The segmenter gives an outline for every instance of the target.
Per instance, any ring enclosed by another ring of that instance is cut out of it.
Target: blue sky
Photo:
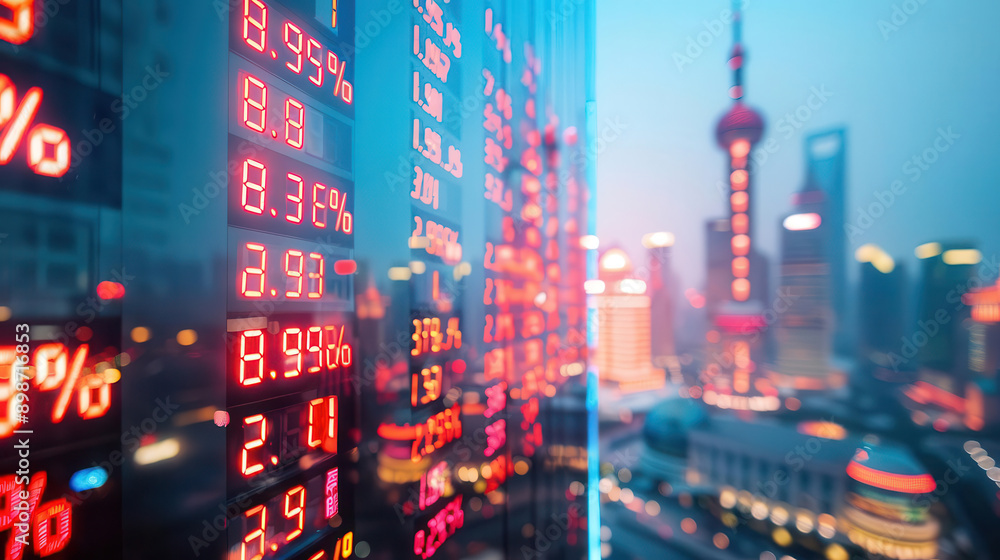
[[[838,126],[848,127],[848,220],[858,220],[858,210],[876,203],[876,191],[889,191],[894,180],[901,180],[906,188],[870,226],[848,243],[851,252],[862,243],[877,243],[905,263],[914,263],[913,247],[927,241],[956,238],[976,240],[987,258],[1000,252],[1000,183],[997,179],[1000,114],[1000,3],[993,0],[840,0],[836,2],[745,0],[744,43],[749,55],[745,68],[745,100],[763,114],[768,126],[762,144],[774,137],[779,149],[756,169],[754,242],[776,263],[779,221],[790,209],[789,198],[804,182],[802,139],[808,133]],[[676,233],[675,266],[686,287],[700,287],[704,277],[704,219],[726,216],[726,202],[717,186],[726,172],[723,153],[716,147],[713,131],[717,120],[730,106],[727,90],[732,77],[725,64],[732,41],[732,27],[720,20],[731,0],[597,0],[597,75],[598,131],[606,130],[608,141],[598,156],[598,234],[604,247],[617,242],[637,258],[642,234],[665,229]],[[916,179],[911,158],[934,146],[940,128],[959,136]],[[799,129],[778,123],[807,102],[814,87],[832,93]]]

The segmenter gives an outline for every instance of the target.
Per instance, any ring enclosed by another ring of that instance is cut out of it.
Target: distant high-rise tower
[[[648,291],[651,301],[651,340],[653,364],[658,367],[666,368],[670,371],[672,381],[679,384],[682,380],[679,361],[676,354],[675,337],[676,280],[671,267],[671,257],[674,240],[674,234],[667,232],[650,233],[643,237],[643,245],[648,251],[649,280]]]
[[[941,243],[934,242],[918,246],[915,253],[921,260],[921,282],[917,320],[909,335],[903,338],[897,360],[904,360],[908,364],[914,361],[918,364],[917,380],[907,394],[918,403],[935,406],[945,415],[966,413],[968,404],[964,398],[970,378],[969,363],[969,331],[966,325],[970,317],[970,308],[962,303],[961,298],[971,285],[975,270],[982,257],[972,244],[963,242]],[[938,410],[928,408],[927,412],[933,417]]]
[[[729,223],[709,222],[708,231],[709,269],[708,310],[713,329],[709,332],[704,374],[706,386],[703,399],[737,408],[749,407],[752,395],[760,387],[751,380],[762,357],[761,330],[764,326],[764,301],[768,300],[765,262],[752,247],[753,186],[750,155],[754,144],[762,138],[765,123],[758,113],[744,104],[743,73],[745,54],[741,41],[742,19],[739,1],[733,1],[733,24],[734,44],[728,64],[733,73],[733,84],[728,92],[734,101],[731,108],[720,120],[716,128],[716,141],[726,152],[728,161],[729,201]],[[725,294],[715,292],[726,283],[729,287]],[[728,236],[728,247],[720,246],[724,236]],[[723,265],[723,254],[729,265]],[[722,399],[718,395],[733,395]]]
[[[901,378],[898,365],[894,365],[889,357],[891,353],[899,353],[900,341],[904,337],[903,319],[905,315],[906,277],[905,269],[881,249],[873,245],[864,245],[856,252],[861,268],[859,289],[858,322],[858,357],[863,367],[873,369],[877,377],[888,380]]]
[[[812,134],[804,140],[808,180],[819,190],[823,192],[825,199],[824,220],[830,225],[846,223],[846,171],[846,130],[841,128]],[[850,307],[847,303],[847,239],[843,227],[828,227],[824,236],[827,249],[827,261],[830,267],[829,274],[830,296],[833,313],[834,347],[839,354],[849,354],[853,339],[847,314]]]
[[[632,277],[633,267],[626,253],[619,249],[610,249],[601,256],[599,263],[599,279],[603,284],[603,291],[595,294],[598,312],[598,340],[596,362],[601,380],[618,386],[622,392],[632,392],[660,388],[665,384],[664,370],[654,368],[651,359],[651,324],[650,299],[645,282]]]
[[[794,195],[795,212],[783,219],[781,234],[782,243],[781,282],[781,295],[788,308],[778,315],[778,356],[776,366],[770,374],[778,385],[803,390],[820,390],[843,384],[843,378],[835,375],[830,364],[832,349],[832,317],[828,255],[828,231],[833,224],[826,223],[826,194],[810,180],[802,190]]]

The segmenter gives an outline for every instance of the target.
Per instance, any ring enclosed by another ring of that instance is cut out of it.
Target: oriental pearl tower
[[[763,358],[762,332],[768,323],[763,303],[767,297],[767,261],[752,248],[752,200],[753,186],[750,155],[754,145],[763,137],[764,121],[757,112],[743,103],[743,68],[746,58],[742,42],[742,25],[741,0],[733,0],[733,32],[734,42],[728,64],[733,74],[733,83],[729,90],[733,105],[716,125],[716,139],[728,158],[729,218],[710,220],[707,225],[709,261],[707,303],[711,329],[706,337],[709,344],[704,369],[704,398],[706,402],[724,408],[759,410],[772,410],[778,407],[777,392],[763,379],[758,378],[757,365]]]

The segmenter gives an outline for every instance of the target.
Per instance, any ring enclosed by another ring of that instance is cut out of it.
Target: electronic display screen
[[[121,67],[101,68],[108,43],[121,34],[120,23],[94,12],[95,1],[73,2],[54,14],[46,14],[37,2],[4,2],[0,12],[0,387],[0,556],[6,559],[43,558],[119,557],[122,537],[122,472],[125,455],[138,449],[146,432],[121,427],[122,371],[133,357],[122,347],[121,304],[123,285],[118,224],[122,207],[121,119],[125,106],[115,105],[111,85],[121,80]]]
[[[14,451],[0,453],[0,542],[5,558],[132,558],[294,559],[520,557],[522,549],[556,520],[561,528],[551,545],[563,557],[582,557],[586,549],[586,466],[568,459],[587,454],[585,252],[578,239],[588,233],[586,165],[572,158],[587,120],[583,95],[554,94],[574,70],[542,68],[546,51],[565,48],[531,24],[508,22],[508,13],[545,17],[540,3],[518,0],[472,3],[453,0],[233,0],[160,2],[0,0],[0,258],[0,442]],[[30,470],[19,474],[18,441],[30,438]]]

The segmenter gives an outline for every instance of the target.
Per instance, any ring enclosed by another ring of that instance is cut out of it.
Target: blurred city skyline
[[[793,209],[790,198],[805,182],[803,138],[839,126],[847,129],[847,206],[849,278],[858,279],[852,253],[862,244],[875,243],[902,262],[915,262],[914,247],[929,241],[970,240],[990,263],[1000,251],[995,214],[1000,193],[987,187],[992,176],[988,152],[999,110],[989,97],[1000,77],[999,39],[990,27],[1000,14],[1000,5],[978,0],[958,6],[930,0],[873,3],[856,1],[802,5],[744,1],[743,43],[749,55],[744,70],[745,102],[763,115],[767,129],[755,153],[756,214],[752,232],[756,247],[777,264],[780,219]],[[642,0],[625,4],[598,3],[597,58],[598,133],[605,139],[598,152],[598,232],[602,250],[616,244],[640,260],[643,234],[666,229],[676,235],[674,266],[684,287],[702,288],[705,280],[705,219],[726,216],[725,156],[713,138],[717,121],[732,103],[727,94],[732,74],[725,65],[732,43],[731,2],[663,3]],[[927,161],[913,160],[926,152]]]

